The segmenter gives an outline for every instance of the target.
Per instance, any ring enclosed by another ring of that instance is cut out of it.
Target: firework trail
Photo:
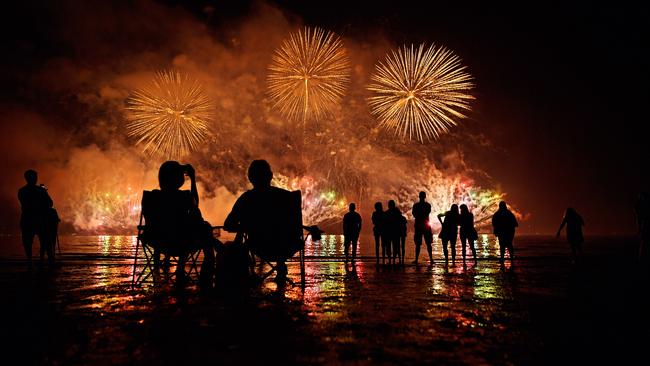
[[[427,50],[423,44],[416,48],[413,44],[410,48],[406,46],[395,51],[376,66],[376,71],[371,77],[372,83],[366,88],[375,94],[368,99],[372,112],[379,120],[382,127],[393,132],[401,138],[416,139],[423,142],[432,138],[436,139],[456,124],[455,118],[465,118],[462,110],[470,110],[469,101],[475,98],[468,93],[473,87],[472,79],[460,62],[460,58],[444,47],[430,46]]]
[[[213,115],[213,105],[198,81],[175,70],[158,72],[152,82],[145,88],[134,91],[127,101],[127,120],[126,128],[128,136],[136,138],[138,144],[142,144],[144,152],[150,154],[159,154],[166,158],[179,158],[198,148],[204,141],[209,132],[209,122]]]
[[[274,106],[285,116],[294,120],[300,120],[304,123],[310,119],[318,119],[324,116],[331,114],[333,107],[339,103],[349,82],[350,70],[350,63],[341,40],[333,33],[317,28],[312,29],[307,27],[290,36],[275,53],[269,68],[269,73],[267,78],[269,94]]]

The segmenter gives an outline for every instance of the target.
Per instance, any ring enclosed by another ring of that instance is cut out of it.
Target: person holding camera
[[[167,161],[161,165],[158,176],[160,188],[158,192],[160,199],[166,213],[161,222],[168,224],[161,229],[170,231],[164,235],[173,242],[187,243],[186,237],[190,239],[188,245],[201,247],[204,257],[201,268],[200,279],[201,285],[211,286],[215,263],[215,250],[219,250],[223,244],[212,235],[212,225],[203,219],[199,206],[199,197],[196,184],[195,170],[190,164],[182,165],[176,161]],[[182,281],[184,277],[184,258],[181,258],[177,270],[177,281]],[[185,181],[185,175],[190,179],[190,191],[180,190]],[[154,264],[158,261],[159,253],[154,253]],[[172,228],[182,228],[180,232]]]
[[[47,253],[49,266],[54,265],[54,246],[56,239],[56,229],[52,230],[53,224],[52,216],[53,206],[53,202],[44,185],[37,185],[38,175],[35,170],[29,169],[23,174],[27,184],[18,190],[18,197],[21,207],[20,227],[22,234],[22,242],[28,262],[28,267],[32,268],[32,247],[34,236],[38,236],[40,245],[40,258],[39,265],[43,265],[45,253]],[[58,215],[56,218],[58,225]]]

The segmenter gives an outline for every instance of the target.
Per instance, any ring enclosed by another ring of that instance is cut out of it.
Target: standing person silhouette
[[[53,202],[44,185],[37,185],[38,175],[35,170],[29,169],[23,174],[27,184],[18,190],[18,197],[21,207],[20,227],[22,234],[22,242],[28,262],[28,267],[32,268],[32,248],[34,236],[38,236],[40,247],[40,256],[39,265],[43,264],[45,253],[47,253],[49,265],[54,265],[54,246],[56,238],[56,228],[52,233],[51,211],[53,208]]]
[[[224,223],[224,229],[227,231],[247,234],[247,243],[250,248],[273,247],[278,248],[278,252],[283,251],[280,247],[282,243],[267,242],[270,233],[277,232],[279,223],[277,215],[278,205],[284,203],[284,197],[288,197],[290,192],[278,187],[271,186],[273,175],[270,164],[265,160],[253,160],[248,169],[248,179],[254,188],[243,193],[234,204]],[[276,268],[278,273],[274,280],[279,284],[286,283],[288,271],[285,258],[277,254]]]
[[[572,261],[576,264],[582,255],[582,246],[584,239],[582,229],[584,222],[581,216],[572,207],[567,208],[564,216],[556,235],[556,237],[559,237],[562,230],[566,224],[566,234],[567,240],[570,244],[572,252]]]
[[[402,224],[401,218],[402,216],[400,210],[398,209],[394,200],[390,200],[388,203],[388,209],[385,214],[385,220],[388,240],[387,249],[388,260],[389,264],[395,264],[397,256],[398,258],[400,251],[401,224]]]
[[[515,234],[515,228],[518,227],[518,223],[514,215],[507,207],[506,202],[500,201],[498,209],[493,216],[492,219],[493,230],[494,234],[498,239],[500,250],[500,260],[503,265],[505,254],[505,250],[508,249],[511,261],[514,260],[515,255],[514,253],[513,242]]]
[[[422,243],[422,236],[427,246],[428,255],[429,253],[430,264],[433,264],[432,247],[433,235],[429,220],[430,220],[431,206],[426,200],[426,193],[422,190],[419,194],[419,201],[414,204],[412,210],[412,214],[414,218],[414,232],[415,254],[415,259],[412,263],[417,264]]]
[[[639,195],[635,204],[635,214],[637,223],[638,233],[640,238],[639,251],[639,262],[644,265],[648,263],[648,259],[650,249],[649,245],[650,237],[650,198],[646,192],[639,193]]]
[[[469,211],[467,204],[460,204],[460,215],[459,219],[460,233],[460,237],[462,245],[462,251],[463,263],[466,259],[466,245],[468,242],[472,253],[475,263],[477,263],[477,259],[475,246],[475,242],[478,238],[478,234],[474,226],[474,218],[473,213]]]
[[[445,259],[445,262],[448,263],[448,243],[451,245],[452,263],[455,263],[456,244],[457,242],[459,219],[459,210],[457,204],[452,204],[449,211],[437,215],[442,227],[439,236],[442,242]],[[442,219],[444,217],[444,222]]]
[[[385,247],[386,243],[381,242],[385,240],[385,233],[384,214],[383,207],[381,202],[376,202],[374,206],[375,210],[372,214],[373,232],[375,243],[376,262],[379,266],[380,250],[380,244],[382,251],[382,258],[386,257],[385,256]]]
[[[356,207],[355,203],[349,203],[349,212],[344,215],[343,222],[344,241],[345,263],[347,264],[349,257],[349,251],[351,245],[352,247],[352,256],[351,263],[354,264],[356,257],[357,245],[362,225],[362,219],[360,214],[356,212]]]

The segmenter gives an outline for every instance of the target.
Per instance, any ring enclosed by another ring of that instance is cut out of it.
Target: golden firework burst
[[[401,48],[387,56],[385,61],[378,64],[375,72],[371,77],[372,83],[366,88],[374,94],[368,100],[372,112],[379,120],[381,126],[403,138],[416,139],[423,142],[432,138],[436,139],[442,134],[448,132],[450,127],[456,125],[456,118],[465,118],[463,111],[471,110],[469,102],[475,98],[468,93],[474,87],[471,76],[465,71],[466,67],[461,65],[460,58],[444,47],[431,46],[427,48],[422,44],[417,48],[413,45]]]
[[[288,118],[305,122],[311,119],[318,119],[331,114],[333,107],[339,103],[349,82],[350,72],[350,63],[340,38],[333,33],[317,28],[312,29],[307,27],[290,36],[275,52],[269,67],[268,82],[268,90],[274,107],[279,109],[282,114]]]
[[[175,70],[159,71],[150,84],[144,88],[134,91],[127,101],[127,121],[126,125],[127,135],[137,139],[136,144],[143,145],[143,152],[150,154],[159,154],[166,158],[179,158],[198,148],[200,144],[204,142],[209,132],[209,123],[214,113],[213,104],[198,81]]]

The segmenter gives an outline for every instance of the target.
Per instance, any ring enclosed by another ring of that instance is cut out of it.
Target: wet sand
[[[547,237],[521,237],[516,243],[517,259],[502,268],[496,258],[497,248],[491,237],[483,237],[478,247],[479,261],[463,266],[459,254],[455,265],[444,266],[438,246],[435,253],[436,263],[429,267],[421,255],[419,266],[376,266],[371,241],[363,237],[360,248],[361,259],[353,269],[338,259],[341,253],[339,236],[327,236],[321,243],[309,245],[305,291],[298,286],[279,289],[271,281],[243,296],[228,296],[223,292],[200,293],[193,283],[179,289],[172,284],[154,285],[147,284],[131,289],[133,237],[63,237],[59,268],[27,271],[20,255],[19,238],[1,237],[0,292],[3,356],[21,359],[27,364],[85,365],[90,364],[313,364],[499,364],[600,363],[628,363],[645,358],[649,321],[648,281],[641,276],[634,259],[635,241],[630,238],[587,238],[584,262],[578,265],[570,264],[566,243]],[[290,277],[298,279],[298,263],[289,263]],[[407,260],[412,258],[412,244],[408,243]]]

